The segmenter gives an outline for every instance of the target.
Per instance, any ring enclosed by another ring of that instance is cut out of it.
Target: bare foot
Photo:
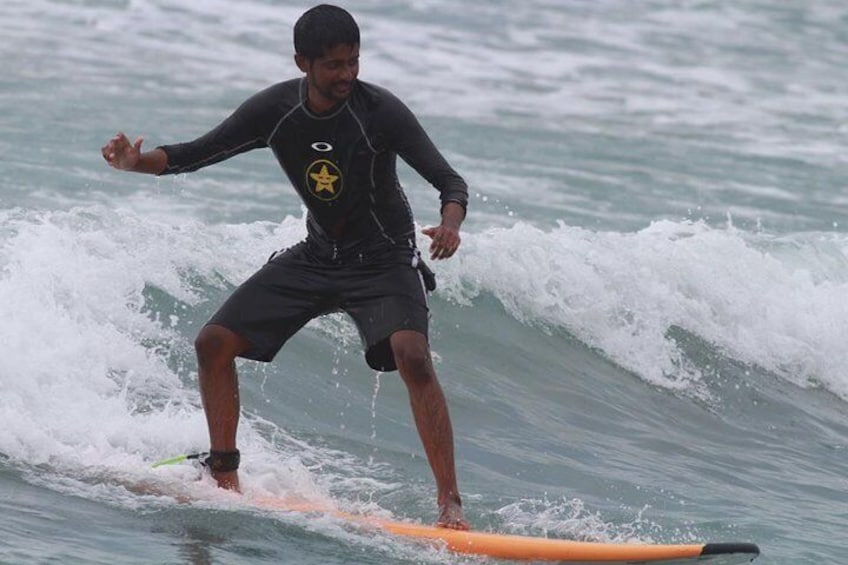
[[[241,493],[238,472],[236,471],[224,472],[216,471],[212,471],[211,474],[216,481],[219,488],[230,490]]]
[[[436,525],[438,527],[466,531],[470,529],[470,525],[464,518],[461,504],[453,500],[449,500],[440,506],[440,515]]]

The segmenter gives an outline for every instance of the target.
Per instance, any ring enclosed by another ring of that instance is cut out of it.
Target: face
[[[295,55],[295,59],[298,66],[306,75],[308,83],[308,102],[312,110],[323,111],[346,99],[351,93],[359,68],[359,45],[340,44],[326,51],[322,57],[310,60],[300,55]]]

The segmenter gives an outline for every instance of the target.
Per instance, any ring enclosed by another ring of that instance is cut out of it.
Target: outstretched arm
[[[160,175],[166,168],[168,161],[167,154],[162,150],[158,148],[148,152],[141,152],[141,146],[144,141],[141,136],[132,144],[123,132],[119,132],[104,145],[101,149],[103,157],[110,166],[120,170]]]

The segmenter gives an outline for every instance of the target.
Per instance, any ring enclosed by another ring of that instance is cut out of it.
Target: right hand
[[[138,163],[141,153],[142,137],[137,138],[132,144],[123,132],[119,132],[101,148],[102,154],[107,163],[112,167],[120,170],[131,171],[135,168]]]

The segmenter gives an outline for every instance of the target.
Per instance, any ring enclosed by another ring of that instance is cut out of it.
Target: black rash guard
[[[270,147],[308,209],[307,227],[310,241],[335,254],[375,247],[414,247],[414,228],[412,212],[396,174],[396,155],[400,156],[441,193],[442,208],[448,201],[467,207],[467,185],[438,151],[410,110],[386,89],[357,80],[350,96],[327,114],[315,115],[306,106],[307,82],[301,78],[276,84],[254,95],[217,127],[194,141],[159,147],[167,153],[168,164],[162,174],[191,172],[255,148]]]

